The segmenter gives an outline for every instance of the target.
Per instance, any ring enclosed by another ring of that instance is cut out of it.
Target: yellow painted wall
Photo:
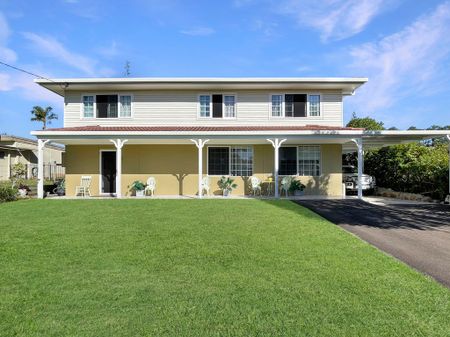
[[[129,186],[136,180],[146,181],[150,175],[155,177],[157,182],[156,193],[160,195],[193,195],[197,193],[197,155],[197,148],[192,145],[125,145],[123,149],[122,174],[122,195],[127,196],[132,195]],[[82,145],[67,145],[66,150],[66,192],[69,197],[75,194],[75,186],[79,185],[82,175],[92,175],[92,182],[91,191],[92,195],[99,195],[99,174],[100,150],[114,150],[114,146]],[[342,192],[341,153],[341,145],[321,145],[322,163],[322,175],[318,177],[298,177],[307,187],[305,194],[310,195],[327,195],[340,196]],[[273,173],[273,147],[269,145],[254,145],[254,163],[253,168],[254,174],[264,181]],[[238,187],[232,194],[241,195],[249,192],[248,183],[244,177],[234,177]],[[212,193],[220,195],[221,191],[216,184],[220,177],[212,176],[210,180]],[[203,173],[207,175],[207,149],[205,146],[203,156]]]

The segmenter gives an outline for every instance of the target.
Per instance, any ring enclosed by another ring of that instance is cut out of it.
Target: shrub
[[[365,158],[365,173],[376,176],[378,186],[389,188],[400,192],[417,193],[429,196],[435,199],[443,200],[448,192],[448,152],[446,144],[442,144],[434,146],[426,146],[422,144],[414,143],[393,146],[367,151]]]
[[[0,203],[4,202],[13,201],[17,200],[17,193],[18,193],[17,189],[8,184],[0,184]]]
[[[289,187],[289,191],[292,193],[293,193],[298,190],[298,191],[302,191],[304,190],[306,186],[299,181],[300,180],[293,179]]]

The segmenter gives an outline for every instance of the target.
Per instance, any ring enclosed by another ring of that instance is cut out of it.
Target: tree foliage
[[[397,191],[403,192],[418,193],[429,196],[436,199],[443,200],[448,193],[449,179],[448,174],[449,166],[448,151],[447,144],[438,144],[434,146],[428,146],[418,143],[404,144],[381,148],[381,149],[367,151],[365,158],[365,173],[372,175],[376,177],[378,186],[391,188]]]
[[[43,123],[42,130],[46,129],[47,125],[47,124],[51,124],[51,121],[54,120],[58,119],[58,115],[52,112],[53,108],[49,106],[50,107],[43,108],[39,106],[34,106],[31,112],[33,116],[30,121],[36,121],[41,122]]]
[[[349,127],[359,128],[363,128],[367,130],[384,130],[384,123],[382,122],[376,121],[375,119],[368,117],[357,117],[356,113],[354,112],[352,116],[352,119],[348,122],[346,126]]]

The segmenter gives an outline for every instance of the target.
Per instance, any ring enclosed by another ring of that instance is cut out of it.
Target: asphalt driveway
[[[364,201],[347,199],[348,200],[307,200],[295,201],[299,204],[308,208],[371,244],[406,263],[416,269],[431,276],[443,284],[450,288],[450,209],[449,205],[425,204],[413,204],[375,205]]]

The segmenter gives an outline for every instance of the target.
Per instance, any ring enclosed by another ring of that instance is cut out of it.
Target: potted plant
[[[135,193],[136,197],[144,197],[144,194],[146,185],[142,182],[138,180],[137,180],[133,182],[130,187]]]
[[[28,186],[22,183],[20,183],[18,189],[19,196],[22,198],[26,197],[31,190]]]
[[[234,179],[232,179],[229,177],[222,176],[220,180],[218,182],[219,187],[222,191],[223,192],[223,196],[228,196],[232,191],[234,189],[238,186],[234,183]]]
[[[51,191],[59,196],[64,196],[65,194],[65,180],[63,179],[56,182],[56,187]]]
[[[290,185],[289,190],[290,192],[294,194],[294,196],[300,196],[304,195],[304,190],[306,186],[303,184],[298,180],[293,179]]]

